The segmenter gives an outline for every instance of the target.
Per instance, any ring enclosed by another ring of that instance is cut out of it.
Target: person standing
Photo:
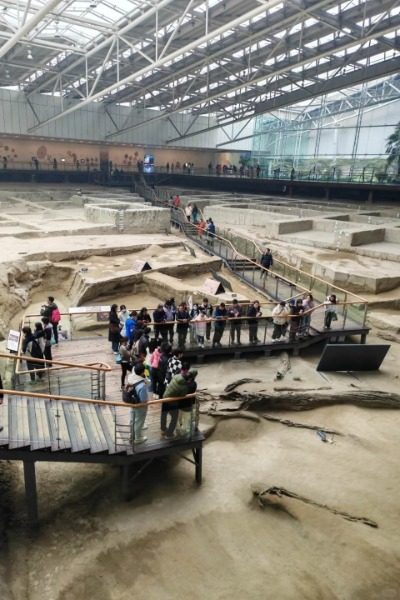
[[[159,342],[154,342],[155,346],[150,356],[150,372],[151,388],[153,393],[153,397],[160,397],[159,390],[159,383],[160,379],[159,375],[160,373],[159,366],[161,355],[161,346]]]
[[[242,308],[235,297],[231,306],[228,311],[228,316],[230,320],[230,340],[232,345],[235,344],[235,335],[236,333],[237,344],[241,345],[240,337],[242,321],[241,322],[242,312]]]
[[[286,334],[287,324],[289,312],[287,310],[285,301],[281,301],[278,305],[274,307],[272,313],[274,328],[273,327],[272,339],[277,342],[280,338]]]
[[[182,350],[185,348],[187,335],[189,326],[190,316],[185,303],[181,303],[178,308],[176,315],[177,326],[178,340],[178,348]]]
[[[265,278],[267,276],[268,272],[268,271],[273,264],[273,257],[270,248],[266,248],[265,252],[261,255],[260,263],[263,268],[261,271],[261,278]]]
[[[145,365],[141,362],[137,362],[134,367],[133,372],[128,377],[128,388],[131,388],[131,403],[136,404],[146,404],[142,407],[133,408],[133,414],[134,444],[140,444],[146,442],[147,438],[143,434],[145,427],[145,421],[147,414],[147,405],[148,399],[147,381],[145,377]]]
[[[214,334],[212,344],[213,349],[216,346],[221,347],[221,340],[225,329],[226,323],[228,316],[228,312],[226,308],[225,303],[221,302],[219,306],[215,309],[214,316],[215,321],[214,322]]]
[[[195,225],[197,225],[199,221],[200,217],[200,212],[196,204],[194,204],[192,210],[191,219],[192,217],[192,223]]]
[[[178,417],[178,423],[177,434],[181,437],[191,437],[196,427],[196,416],[193,409],[195,402],[195,397],[190,398],[185,398],[184,400],[180,400],[178,406],[179,410]],[[197,391],[197,383],[195,380],[198,373],[197,369],[190,369],[184,376],[186,384],[186,395],[193,394]]]
[[[174,332],[174,324],[176,313],[176,309],[175,302],[174,298],[169,298],[165,303],[163,308],[165,315],[167,324],[165,325],[170,344],[173,344]]]
[[[262,315],[260,308],[260,304],[257,300],[250,304],[247,311],[248,322],[249,328],[249,340],[250,344],[253,343],[259,343],[260,341],[257,336],[258,334],[258,320]]]
[[[111,344],[112,350],[114,354],[118,354],[119,349],[120,337],[120,321],[117,313],[118,305],[113,303],[110,308],[109,319],[109,334],[108,339]]]
[[[208,324],[205,312],[201,310],[198,315],[194,319],[194,326],[196,334],[197,342],[200,348],[204,348],[205,337],[206,333],[206,328]]]
[[[291,304],[290,314],[289,337],[289,342],[295,342],[297,338],[298,333],[303,312],[303,308],[302,299],[299,299]]]
[[[122,337],[121,342],[119,347],[119,351],[121,358],[120,367],[121,365],[121,391],[124,389],[126,376],[128,371],[132,371],[132,358],[131,353],[129,349],[129,341],[127,337]]]
[[[159,304],[153,313],[154,329],[154,333],[156,342],[160,336],[162,342],[166,342],[168,336],[167,325],[165,325],[166,320],[166,314],[162,304]]]
[[[209,302],[208,298],[203,298],[202,304],[200,306],[200,311],[203,311],[205,315],[207,320],[206,329],[206,341],[210,341],[211,337],[211,333],[212,323],[211,319],[213,314],[213,307]]]
[[[309,333],[312,311],[315,305],[312,294],[306,294],[302,301],[303,309],[303,313],[300,325],[299,335],[303,336],[307,336]]]
[[[337,299],[335,294],[331,294],[331,295],[327,297],[326,301],[324,302],[325,308],[324,329],[330,329],[332,320],[337,321]]]
[[[162,404],[164,418],[161,429],[163,437],[168,440],[175,439],[175,430],[178,422],[178,418],[180,410],[184,410],[183,420],[185,424],[185,435],[188,431],[188,425],[190,425],[192,409],[193,399],[188,399],[172,402],[166,402]],[[189,380],[194,381],[195,375],[197,375],[197,371],[188,371],[186,374],[180,373],[175,375],[166,388],[165,393],[165,398],[181,398],[185,396],[189,393]],[[190,386],[194,393],[197,386]],[[168,424],[168,416],[170,416],[170,423]]]

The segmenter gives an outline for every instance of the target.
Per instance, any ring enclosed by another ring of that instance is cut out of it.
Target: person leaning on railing
[[[248,322],[249,328],[249,340],[250,344],[253,343],[259,343],[260,341],[257,336],[258,334],[258,318],[262,316],[262,313],[260,309],[260,304],[257,300],[250,304],[247,311]]]

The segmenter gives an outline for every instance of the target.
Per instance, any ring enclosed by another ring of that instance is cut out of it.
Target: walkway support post
[[[25,490],[27,509],[28,519],[31,526],[36,526],[38,523],[38,513],[37,490],[36,481],[35,462],[32,460],[23,460]]]

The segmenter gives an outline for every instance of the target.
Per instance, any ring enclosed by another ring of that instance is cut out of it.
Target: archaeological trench
[[[400,544],[398,535],[400,482],[399,393],[400,321],[400,214],[391,206],[313,201],[180,190],[183,205],[193,201],[242,254],[256,259],[256,248],[271,247],[275,260],[302,272],[304,287],[313,276],[368,301],[368,343],[390,343],[390,350],[378,372],[317,372],[322,344],[307,347],[299,356],[277,349],[268,356],[250,354],[199,362],[200,427],[205,436],[202,486],[194,484],[192,466],[178,456],[154,462],[136,481],[128,503],[120,498],[118,469],[105,465],[40,463],[37,468],[41,527],[33,531],[26,524],[22,467],[16,462],[1,461],[1,600],[79,600],[228,599],[302,599],[395,600],[400,598]],[[205,251],[170,223],[170,210],[161,203],[153,205],[138,194],[92,187],[77,190],[67,186],[52,189],[21,185],[1,189],[0,322],[1,352],[5,352],[8,332],[19,328],[25,315],[37,315],[48,295],[54,295],[62,314],[74,307],[107,306],[114,302],[132,308],[153,307],[167,298],[202,300],[207,278],[225,282],[225,294],[207,294],[213,304],[236,295],[242,301],[269,298],[238,278],[221,258]],[[119,369],[106,342],[107,323],[100,323],[89,313],[73,320],[63,316],[62,325],[68,338],[104,341],[104,361],[112,367],[107,392],[117,398]],[[13,384],[13,361],[2,358],[0,367],[5,390]],[[151,269],[142,271],[136,266],[147,262]],[[174,190],[161,190],[166,199]]]

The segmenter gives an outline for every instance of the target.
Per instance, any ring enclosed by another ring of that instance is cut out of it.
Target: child
[[[198,315],[196,316],[194,320],[197,342],[200,348],[204,348],[204,342],[206,331],[207,319],[204,311],[200,311]]]

